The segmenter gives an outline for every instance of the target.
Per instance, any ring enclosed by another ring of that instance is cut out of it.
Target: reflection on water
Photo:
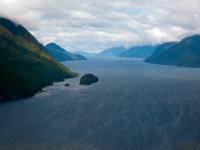
[[[98,76],[100,81],[90,86],[83,86],[79,85],[79,77],[67,80],[63,82],[55,83],[51,86],[44,88],[44,92],[40,93],[33,97],[26,100],[0,104],[0,149],[17,149],[21,150],[26,149],[33,149],[93,150],[152,150],[197,149],[200,144],[200,103],[199,99],[200,95],[200,69],[183,68],[148,64],[144,63],[140,60],[124,59],[119,59],[114,58],[110,59],[93,59],[85,61],[75,61],[64,63],[68,66],[82,75],[85,73],[92,73]],[[69,87],[64,86],[66,82],[71,84]]]

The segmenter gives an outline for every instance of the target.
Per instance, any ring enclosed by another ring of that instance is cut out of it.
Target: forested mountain
[[[53,57],[57,59],[57,60],[63,62],[61,61],[76,60],[86,60],[86,57],[82,56],[83,55],[71,53],[62,48],[58,45],[54,43],[50,43],[46,45],[45,48],[48,53]]]
[[[28,32],[23,26],[4,18],[0,18],[0,99],[4,99],[21,98],[31,96],[42,89],[43,87],[48,85],[55,81],[59,81],[65,79],[63,78],[68,78],[73,77],[78,75],[70,71],[70,70],[50,56],[44,49],[43,45],[39,43],[35,37]]]
[[[172,43],[166,43],[159,46],[152,54],[152,55],[145,60],[147,62],[159,64],[173,65],[191,67],[200,67],[200,35],[196,35],[188,37],[187,37],[182,40],[178,42]]]

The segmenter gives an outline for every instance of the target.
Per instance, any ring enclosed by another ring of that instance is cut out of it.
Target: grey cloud
[[[124,45],[128,47],[143,44],[154,44],[169,41],[179,40],[185,36],[200,33],[200,0],[179,0],[175,1],[171,0],[123,0],[63,0],[4,0],[0,0],[0,15],[13,19],[27,27],[39,40],[45,44],[49,42],[56,42],[67,49],[73,51],[77,50],[94,51],[98,51],[110,47]]]

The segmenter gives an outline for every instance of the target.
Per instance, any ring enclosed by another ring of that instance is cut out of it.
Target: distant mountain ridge
[[[86,57],[83,56],[79,54],[74,54],[67,51],[55,43],[50,43],[46,45],[45,48],[48,53],[53,57],[59,61],[60,61],[63,62],[61,61],[76,60],[86,60]]]
[[[145,58],[151,55],[151,53],[159,46],[155,45],[156,46],[149,45],[145,45],[143,46],[133,47],[128,49],[124,52],[123,52],[117,56],[122,57],[130,57],[141,58]]]
[[[99,54],[99,55],[104,56],[113,56],[122,57],[139,58],[145,58],[151,55],[154,50],[159,46],[157,45],[143,45],[141,46],[137,46],[129,48],[126,48],[122,46],[120,47],[116,47],[110,48],[105,50],[100,53]]]
[[[113,47],[105,50],[99,53],[99,55],[106,56],[117,56],[121,54],[121,53],[127,51],[125,50],[127,49],[122,46],[118,47]]]
[[[200,35],[192,35],[194,36],[187,37],[182,40],[178,42],[168,43],[161,44],[152,54],[152,55],[145,60],[146,62],[158,64],[173,65],[179,66],[194,67],[200,67]]]
[[[0,18],[0,80],[0,99],[5,99],[22,98],[34,95],[36,92],[40,91],[43,87],[51,84],[55,81],[60,81],[66,78],[77,76],[77,74],[70,71],[70,70],[50,56],[45,50],[42,44],[39,43],[36,38],[21,25],[19,25],[5,18]]]

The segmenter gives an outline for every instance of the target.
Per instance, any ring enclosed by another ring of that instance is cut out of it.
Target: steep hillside
[[[53,57],[57,59],[57,60],[63,62],[61,61],[74,60],[86,60],[86,57],[83,56],[79,54],[74,54],[67,51],[56,44],[54,43],[50,43],[46,45],[45,48],[48,53]]]
[[[145,60],[147,62],[159,64],[173,65],[191,67],[200,67],[200,35],[195,35],[193,36],[192,36],[185,38],[179,42],[175,43],[167,43],[160,45],[150,57]]]
[[[59,81],[65,79],[63,78],[68,78],[73,77],[78,75],[73,73],[67,68],[58,62],[50,56],[45,52],[43,47],[24,27],[4,18],[0,18],[0,80],[0,99],[6,99],[21,98],[31,96],[42,89],[43,87],[48,85],[55,81]]]

